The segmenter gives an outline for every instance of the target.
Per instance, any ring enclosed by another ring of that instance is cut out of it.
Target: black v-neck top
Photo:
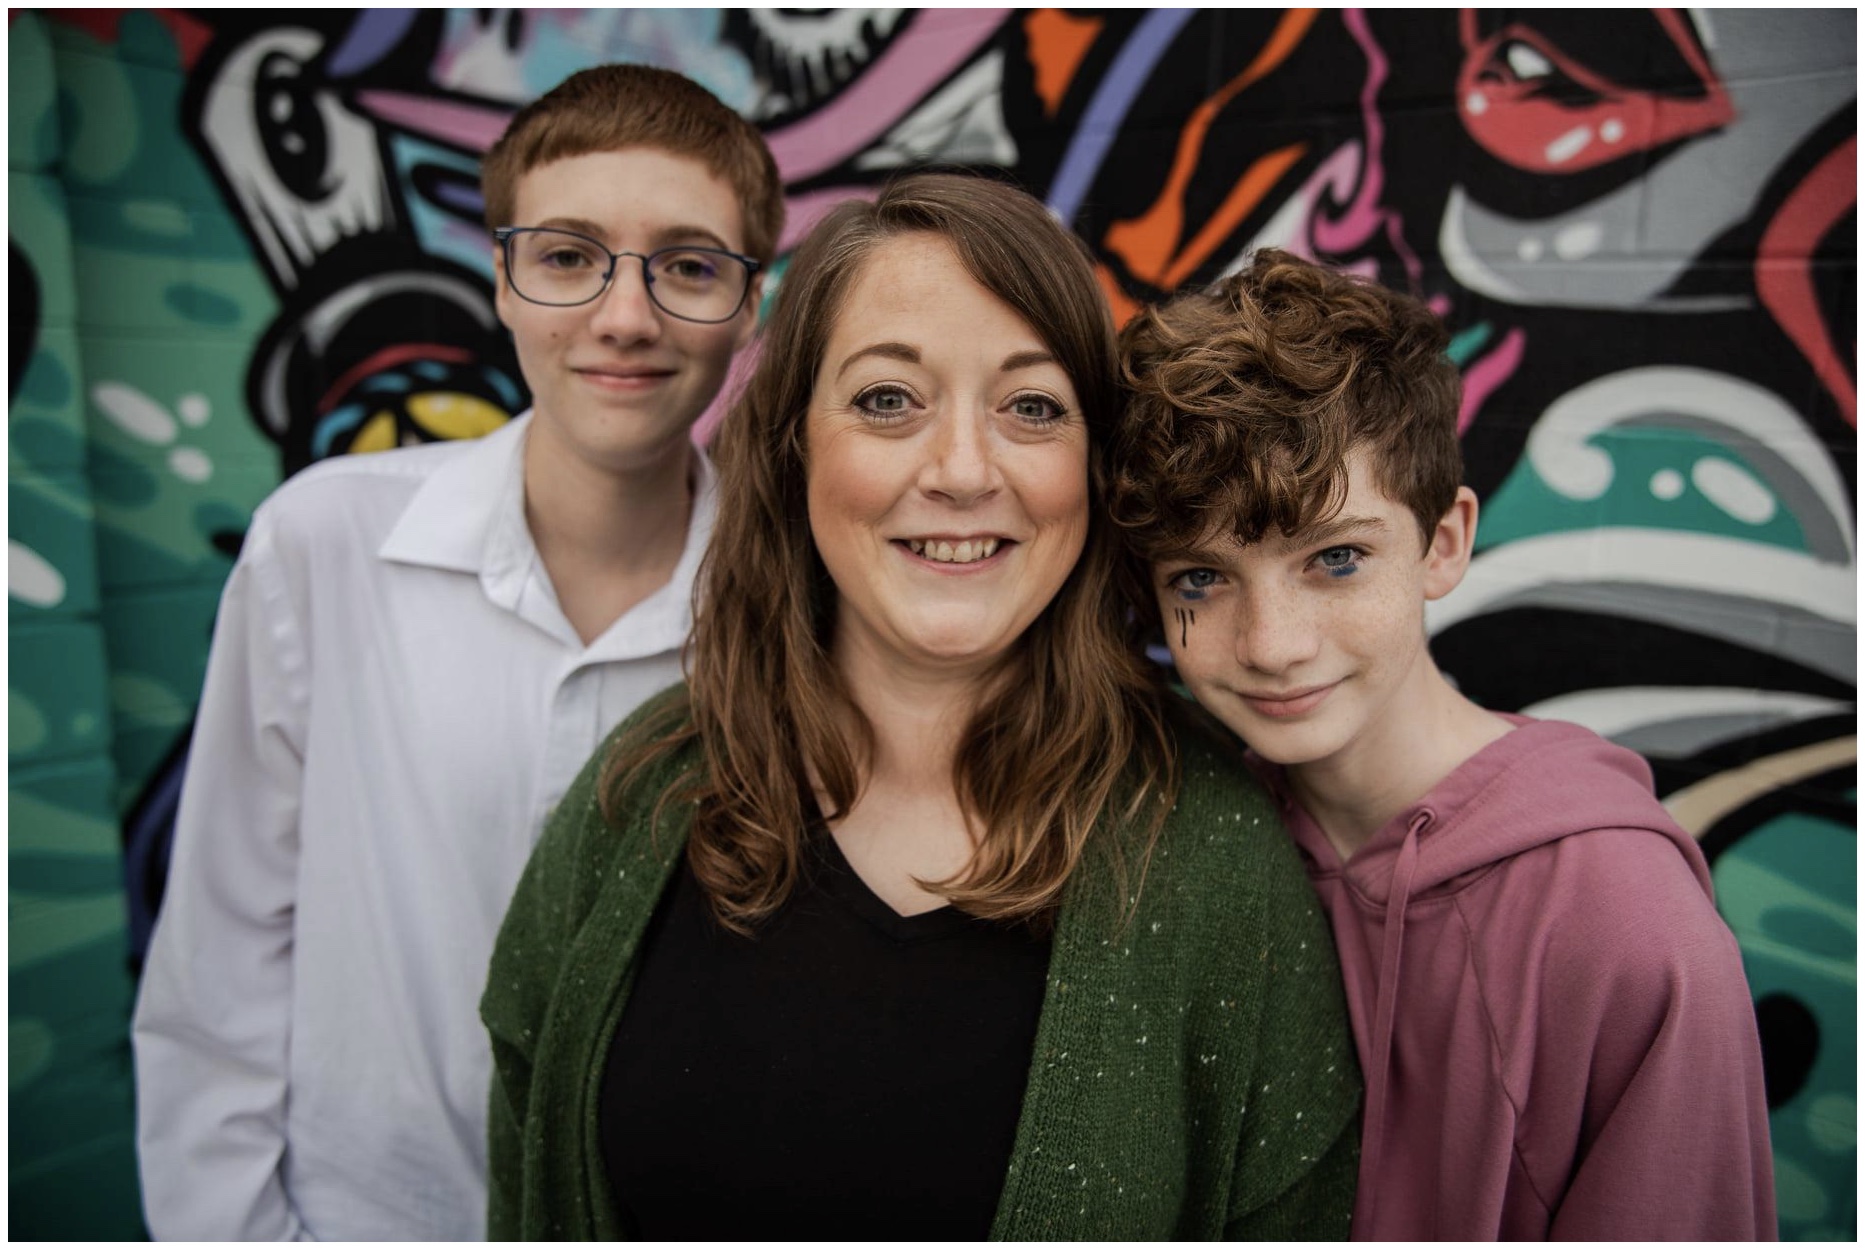
[[[949,907],[901,917],[861,882],[827,831],[816,831],[797,890],[753,939],[719,928],[690,869],[683,861],[645,932],[635,979],[603,1073],[599,1126],[605,1165],[628,1236],[656,1240],[983,1240],[990,1231],[1014,1141],[1046,982],[1050,943],[1027,928],[971,918]]]

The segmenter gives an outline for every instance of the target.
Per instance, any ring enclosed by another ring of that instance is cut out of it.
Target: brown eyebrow
[[[1262,542],[1273,542],[1279,551],[1289,551],[1332,544],[1339,539],[1361,535],[1381,535],[1390,531],[1387,522],[1379,517],[1339,516],[1329,521],[1311,526],[1292,536],[1265,537]],[[1200,565],[1221,562],[1225,557],[1224,547],[1236,544],[1230,535],[1216,535],[1191,545],[1156,550],[1149,553],[1146,560],[1153,565]]]
[[[656,231],[653,236],[651,251],[684,243],[727,251],[734,251],[721,238],[709,229],[693,225],[676,225]],[[554,216],[539,223],[539,227],[566,230],[587,236],[607,246],[605,229],[599,224],[586,219]]]
[[[889,341],[863,347],[846,358],[836,374],[839,378],[859,357],[874,356],[916,364],[921,363],[921,355],[917,348],[907,344]],[[1006,357],[1000,366],[1000,372],[1011,372],[1056,362],[1054,356],[1046,350],[1029,350],[1013,353]]]
[[[900,361],[911,364],[918,364],[921,360],[920,352],[914,346],[894,341],[887,341],[862,347],[845,358],[837,373],[838,378],[857,360],[867,356],[873,356]]]
[[[1285,550],[1303,547],[1326,545],[1340,538],[1366,533],[1372,534],[1383,533],[1388,529],[1388,524],[1380,517],[1338,516],[1329,521],[1311,526],[1294,535],[1281,540],[1279,545]]]
[[[1015,352],[1006,357],[1000,367],[1000,372],[1010,372],[1041,365],[1056,363],[1055,358],[1049,351],[1040,349]]]

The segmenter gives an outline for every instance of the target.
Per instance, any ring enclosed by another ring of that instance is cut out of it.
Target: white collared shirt
[[[141,1169],[148,1226],[158,1238],[482,1239],[490,1047],[476,1012],[497,927],[544,820],[609,730],[647,697],[679,680],[694,577],[716,512],[716,479],[701,454],[685,550],[670,581],[585,648],[562,612],[524,521],[522,456],[525,417],[480,440],[322,462],[287,482],[259,508],[223,595],[181,802],[166,897],[146,964],[134,1025]]]

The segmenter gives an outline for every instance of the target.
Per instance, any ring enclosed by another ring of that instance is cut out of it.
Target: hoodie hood
[[[1504,714],[1516,728],[1474,754],[1418,801],[1386,822],[1344,865],[1319,825],[1294,802],[1280,769],[1263,770],[1282,803],[1288,826],[1323,896],[1343,889],[1352,903],[1350,916],[1337,902],[1328,905],[1345,974],[1366,1087],[1361,1180],[1354,1218],[1356,1236],[1377,1235],[1380,1185],[1367,1180],[1380,1177],[1387,1142],[1395,1024],[1404,960],[1408,907],[1480,887],[1492,868],[1548,844],[1588,831],[1609,829],[1646,831],[1675,843],[1706,897],[1712,892],[1707,864],[1696,845],[1655,800],[1650,769],[1642,757],[1577,725]],[[1430,989],[1415,1001],[1430,1002]]]
[[[1712,892],[1709,872],[1692,839],[1655,803],[1651,770],[1643,757],[1576,724],[1498,713],[1517,728],[1475,753],[1417,802],[1388,821],[1344,865],[1318,825],[1294,804],[1284,778],[1271,778],[1296,841],[1315,875],[1338,869],[1350,889],[1366,904],[1384,909],[1397,883],[1408,900],[1464,889],[1484,869],[1539,846],[1592,829],[1641,827],[1675,842],[1685,854],[1706,894]],[[1394,882],[1408,838],[1416,842],[1416,859],[1403,883]]]

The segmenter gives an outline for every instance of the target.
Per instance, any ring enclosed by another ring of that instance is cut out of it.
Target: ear
[[[742,350],[750,341],[758,326],[762,299],[763,272],[753,275],[745,299],[744,307],[740,311],[740,323],[734,341],[734,352]]]
[[[1451,592],[1462,581],[1471,560],[1477,529],[1479,505],[1475,492],[1467,486],[1460,486],[1452,505],[1438,521],[1425,554],[1426,565],[1424,587],[1426,600],[1436,600]]]
[[[516,298],[510,289],[510,285],[506,278],[505,249],[495,241],[493,251],[495,278],[495,311],[501,323],[509,330],[511,326],[509,307],[512,300]]]

